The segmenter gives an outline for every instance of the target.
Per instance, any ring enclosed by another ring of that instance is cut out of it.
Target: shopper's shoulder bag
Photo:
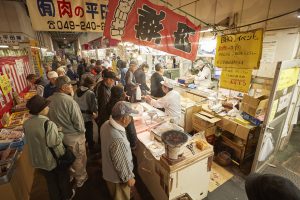
[[[72,151],[67,147],[64,144],[65,148],[65,154],[59,157],[58,158],[53,148],[48,146],[47,142],[47,138],[45,137],[46,141],[46,144],[57,163],[57,167],[61,169],[65,169],[70,167],[72,165],[76,158]],[[44,124],[45,136],[47,136],[47,131],[49,120],[46,120]]]

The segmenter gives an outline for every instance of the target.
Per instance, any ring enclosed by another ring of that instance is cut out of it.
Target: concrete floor
[[[75,200],[81,200],[85,199],[94,200],[110,200],[109,194],[104,181],[102,178],[101,165],[100,160],[89,158],[88,162],[87,169],[89,175],[89,179],[83,187],[76,190]],[[235,165],[230,167],[226,169],[235,175],[234,177],[222,185],[211,193],[209,193],[205,200],[247,200],[247,198],[244,187],[244,180],[245,176]],[[290,142],[288,146],[284,151],[278,152],[275,158],[273,163],[278,167],[275,168],[271,167],[267,167],[262,173],[270,173],[275,174],[286,177],[292,181],[300,188],[300,177],[296,174],[290,171],[283,166],[283,163],[296,153],[300,153],[300,126],[295,126]],[[32,189],[31,196],[30,200],[48,200],[48,193],[45,182],[42,176],[36,173],[34,183]],[[137,175],[136,180],[137,180],[135,189],[134,187],[135,194],[133,200],[152,200],[152,197],[139,177]]]

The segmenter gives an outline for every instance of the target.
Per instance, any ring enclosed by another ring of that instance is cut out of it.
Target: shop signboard
[[[147,0],[115,0],[113,1],[109,1],[107,18],[105,23],[104,36],[110,38],[134,43],[138,45],[148,46],[171,54],[177,55],[190,60],[195,60],[197,54],[200,35],[200,27],[194,24],[186,18],[163,6],[156,5]]]
[[[222,69],[222,70],[220,82],[220,87],[223,88],[238,91],[246,93],[248,92],[251,80],[252,74],[252,70],[250,69],[244,69],[226,68]]]
[[[12,88],[9,77],[8,78],[7,74],[3,74],[5,75],[0,76],[0,85],[3,95],[5,96],[10,92],[12,91]]]
[[[251,69],[258,69],[259,67],[261,57],[262,53],[262,48],[263,34],[262,29],[253,30],[248,32],[243,32],[235,34],[222,35],[217,37],[217,43],[215,61],[215,66],[222,68],[228,68]]]
[[[19,34],[11,34],[1,33],[0,36],[0,44],[3,45],[18,45],[20,42],[24,42],[24,36],[23,36]]]
[[[103,32],[105,22],[108,0],[27,0],[27,4],[31,20],[34,30],[39,31],[52,31],[75,32]]]

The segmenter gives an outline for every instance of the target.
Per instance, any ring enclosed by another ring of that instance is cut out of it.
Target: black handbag
[[[57,166],[57,168],[62,169],[66,169],[70,167],[74,162],[76,158],[72,151],[67,147],[64,144],[65,150],[65,154],[59,157],[57,157],[57,156],[53,148],[52,148],[47,145],[47,140],[45,136],[46,142],[46,144],[55,160],[56,160]],[[48,124],[49,120],[48,120],[44,123],[45,135],[46,136]]]

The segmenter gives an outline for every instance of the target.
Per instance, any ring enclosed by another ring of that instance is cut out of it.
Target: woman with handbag
[[[46,180],[48,188],[49,194],[51,200],[63,200],[72,199],[75,195],[75,190],[73,190],[70,182],[69,167],[75,159],[74,155],[70,155],[70,151],[65,148],[62,142],[63,140],[63,134],[59,132],[57,127],[54,122],[50,121],[47,115],[49,110],[48,106],[50,102],[44,98],[37,95],[35,95],[27,102],[26,106],[32,116],[24,123],[24,129],[26,141],[28,143],[30,158],[33,167],[39,170]]]

